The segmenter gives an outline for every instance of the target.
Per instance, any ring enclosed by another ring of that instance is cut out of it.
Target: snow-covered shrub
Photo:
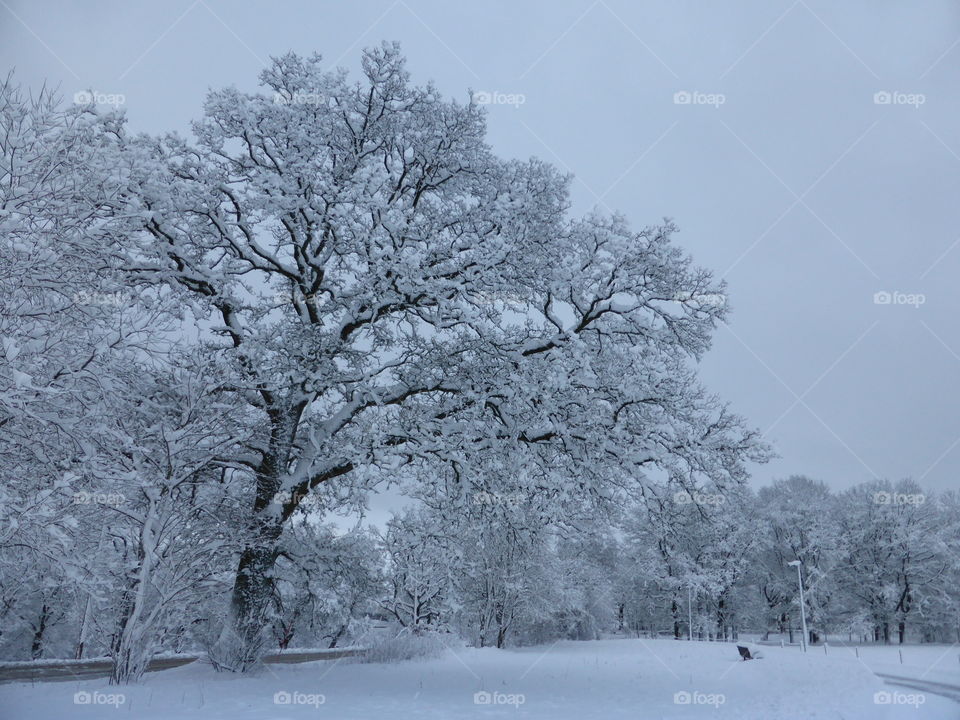
[[[372,639],[363,658],[365,662],[374,663],[386,663],[397,662],[421,658],[439,657],[449,648],[452,643],[461,644],[454,635],[437,631],[430,631],[418,633],[412,631],[407,628],[401,628],[397,633],[385,633]]]
[[[367,624],[366,617],[374,608],[374,601],[381,593],[382,580],[381,573],[382,557],[371,534],[365,531],[337,532],[333,526],[303,521],[290,526],[282,539],[282,553],[275,570],[275,611],[272,630],[278,648],[323,646],[331,648],[350,643],[364,636]]]

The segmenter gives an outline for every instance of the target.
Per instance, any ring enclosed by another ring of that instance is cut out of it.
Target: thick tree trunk
[[[137,566],[133,569],[129,585],[125,593],[116,637],[111,650],[112,660],[111,684],[123,684],[139,680],[145,671],[152,653],[151,629],[146,595],[150,586],[156,559],[155,553],[157,544],[154,529],[158,521],[157,516],[156,496],[148,495],[149,503],[140,532],[137,550]]]
[[[328,645],[328,649],[333,649],[337,646],[341,638],[345,635],[348,628],[348,624],[343,624],[338,630],[332,637]]]
[[[489,618],[486,612],[485,612],[480,615],[479,622],[479,628],[478,639],[479,647],[483,648],[487,646],[486,641],[486,636]]]
[[[719,599],[717,609],[716,618],[717,638],[725,640],[726,638],[726,621],[725,602],[723,599]]]
[[[294,628],[292,623],[284,626],[280,629],[282,630],[281,635],[278,641],[278,649],[282,651],[287,649],[294,636]]]
[[[291,417],[274,410],[271,414],[270,447],[256,471],[256,492],[253,509],[252,536],[240,555],[230,603],[230,616],[218,642],[215,663],[223,669],[245,672],[257,664],[268,639],[268,627],[274,591],[273,571],[279,552],[278,543],[282,530],[280,515],[272,505],[282,484],[281,476],[285,469],[299,414]]]
[[[245,548],[240,557],[231,600],[231,626],[224,630],[232,635],[224,640],[230,649],[219,663],[228,669],[247,671],[257,663],[267,641],[271,605],[274,589],[272,573],[278,554],[277,542],[282,527],[276,523],[264,528],[257,539],[257,544]]]
[[[50,607],[45,603],[43,603],[37,623],[34,627],[34,633],[31,645],[31,659],[36,660],[41,658],[43,654],[44,644],[44,637],[48,621],[50,617],[51,613]]]

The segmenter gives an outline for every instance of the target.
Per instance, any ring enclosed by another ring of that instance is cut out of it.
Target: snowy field
[[[929,681],[947,683],[960,686],[960,645],[934,644],[896,646],[897,645],[845,645],[831,642],[826,652],[829,657],[844,660],[850,663],[859,663],[874,672]],[[822,646],[810,648],[812,654],[824,654]],[[800,648],[788,648],[798,653]]]
[[[875,673],[932,682],[944,683],[960,687],[960,643],[947,644],[943,643],[892,645],[882,645],[851,643],[835,638],[830,640],[825,650],[822,644],[811,647],[809,652],[852,663],[858,663]],[[741,638],[751,638],[764,651],[776,646],[776,641],[772,640],[768,643],[759,640],[757,635],[741,634]],[[785,646],[784,651],[802,652],[799,644]]]
[[[439,658],[391,664],[364,664],[349,660],[271,667],[250,678],[219,674],[200,664],[148,675],[141,685],[112,689],[101,680],[78,683],[14,684],[0,686],[0,716],[5,720],[35,720],[103,718],[238,720],[282,720],[288,718],[336,718],[340,720],[494,718],[750,718],[776,720],[787,718],[901,718],[960,719],[960,705],[931,694],[923,696],[885,686],[863,664],[838,654],[800,653],[791,648],[763,648],[765,658],[752,662],[740,662],[733,644],[685,643],[666,640],[608,640],[592,642],[564,642],[551,646],[518,650],[456,649]]]
[[[901,648],[893,646],[870,646],[857,648],[856,654],[853,648],[830,648],[831,653],[835,650],[844,652],[848,658],[859,658],[875,671],[914,676],[917,672],[929,679],[960,684],[960,645],[908,645]]]

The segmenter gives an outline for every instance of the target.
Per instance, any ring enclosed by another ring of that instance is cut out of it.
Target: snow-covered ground
[[[878,646],[869,645],[860,647],[831,645],[827,652],[832,656],[843,658],[850,662],[860,662],[875,672],[930,681],[949,683],[960,687],[960,645],[932,645]]]
[[[811,646],[809,652],[813,654],[825,654],[830,657],[860,664],[874,672],[894,676],[949,684],[960,688],[960,643],[948,644],[928,644],[884,645],[849,643],[833,639],[824,650],[823,645]],[[785,650],[801,653],[800,644],[786,646]],[[768,649],[768,645],[760,641],[759,646],[764,650]]]
[[[218,674],[199,664],[148,675],[141,685],[111,689],[102,680],[77,683],[11,684],[0,686],[0,716],[6,720],[30,720],[104,718],[236,720],[282,720],[288,718],[336,718],[340,720],[377,720],[390,717],[441,720],[502,717],[563,719],[568,718],[730,718],[776,720],[784,718],[897,718],[957,720],[960,706],[944,698],[885,688],[864,664],[839,656],[799,653],[790,648],[763,648],[765,658],[751,662],[739,662],[734,645],[656,640],[605,640],[593,642],[562,642],[553,646],[512,650],[454,648],[440,658],[389,664],[363,664],[348,660],[268,667],[253,677]]]

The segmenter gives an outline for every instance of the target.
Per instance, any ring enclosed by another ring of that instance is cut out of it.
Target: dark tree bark
[[[31,659],[36,660],[41,658],[43,654],[44,644],[44,637],[52,612],[50,607],[47,603],[43,603],[36,624],[33,625],[34,629],[34,633],[31,645]]]

